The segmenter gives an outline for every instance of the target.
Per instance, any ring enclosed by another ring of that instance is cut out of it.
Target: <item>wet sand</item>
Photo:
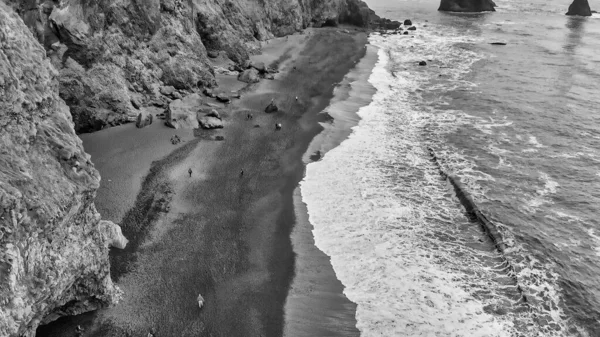
[[[196,131],[196,137],[152,165],[140,188],[132,208],[125,214],[121,223],[125,235],[131,240],[130,247],[112,255],[113,277],[125,293],[121,304],[94,313],[66,319],[40,330],[38,336],[74,336],[74,326],[81,323],[86,330],[85,336],[144,336],[152,328],[158,336],[281,336],[284,331],[284,307],[295,272],[295,255],[290,237],[295,224],[305,211],[294,209],[294,191],[304,174],[303,156],[313,138],[323,129],[316,121],[326,122],[332,118],[318,113],[328,106],[334,88],[365,54],[366,33],[347,34],[338,29],[326,28],[292,36],[287,40],[271,41],[265,45],[263,59],[278,64],[280,72],[273,81],[264,80],[247,91],[241,99],[228,106],[223,114],[227,127],[216,131]],[[328,263],[322,263],[327,293],[334,294],[325,308],[344,308],[337,317],[329,317],[341,330],[355,333],[352,304],[341,294],[342,288]],[[156,204],[159,198],[170,199],[171,208],[168,213],[157,211]],[[307,322],[303,336],[320,336],[319,327]],[[274,98],[282,111],[268,115],[262,111]],[[197,307],[196,298],[200,292],[207,303],[202,310]],[[283,129],[275,132],[274,123],[282,123]],[[213,141],[215,135],[222,135],[225,141]],[[248,121],[245,117],[250,110],[255,118]],[[186,171],[191,167],[194,173],[190,178]],[[101,173],[104,165],[97,164]]]

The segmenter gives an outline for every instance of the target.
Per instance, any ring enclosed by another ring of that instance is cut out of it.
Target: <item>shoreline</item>
[[[122,224],[124,233],[139,236],[129,252],[115,254],[119,256],[128,255],[122,275],[115,271],[118,285],[124,290],[124,297],[119,305],[96,312],[63,319],[51,327],[46,327],[40,336],[68,336],[79,323],[86,329],[85,336],[109,336],[142,335],[154,328],[157,336],[194,336],[201,334],[220,336],[255,335],[278,336],[283,334],[285,317],[284,308],[294,273],[295,255],[290,236],[297,220],[294,205],[294,191],[303,177],[305,167],[302,159],[314,137],[324,129],[317,123],[325,116],[320,114],[334,96],[333,89],[364,55],[367,33],[363,29],[348,34],[341,28],[308,29],[304,33],[291,35],[289,40],[270,41],[254,59],[278,63],[280,72],[273,81],[264,80],[247,91],[241,99],[222,109],[225,129],[214,131],[201,130],[198,138],[153,164],[141,187],[134,207],[127,213],[134,212],[142,204],[150,207],[155,197],[153,190],[165,183],[172,192],[171,211],[167,214],[131,218],[131,223]],[[262,111],[273,97],[282,111],[270,115]],[[199,292],[205,299],[205,307],[200,311],[195,300]],[[245,121],[247,111],[252,111],[255,117],[252,121]],[[282,123],[282,131],[273,131],[273,123]],[[212,141],[215,135],[224,135],[225,141]],[[195,173],[190,179],[186,172],[191,166]],[[243,168],[246,173],[240,178],[239,171]]]
[[[296,224],[291,236],[296,259],[296,273],[291,285],[286,304],[286,323],[284,336],[359,336],[360,332],[356,326],[356,304],[350,301],[344,294],[345,287],[338,279],[328,256],[315,244],[312,225],[306,205],[302,197],[300,185],[294,191],[294,206],[296,213]],[[377,48],[367,44],[366,54],[334,89],[334,95],[328,107],[319,113],[331,117],[332,121],[319,123],[324,129],[313,138],[303,157],[304,164],[308,165],[312,162],[320,160],[331,150],[348,138],[354,126],[358,125],[360,118],[357,113],[360,108],[369,104],[375,91],[368,80],[378,59]],[[311,325],[311,329],[305,328]]]

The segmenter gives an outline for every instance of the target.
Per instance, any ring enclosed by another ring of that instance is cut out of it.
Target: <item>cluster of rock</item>
[[[165,124],[170,127],[177,129],[187,128],[188,129],[196,129],[200,128],[209,129],[223,128],[223,124],[221,115],[215,108],[203,107],[204,103],[203,98],[198,94],[194,93],[183,98],[171,102],[167,111]]]
[[[330,24],[347,23],[367,27],[397,28],[400,23],[380,18],[361,0],[289,0],[248,2],[209,0],[204,1],[170,0],[133,0],[113,1],[91,0],[48,1],[40,0],[5,0],[22,18],[38,40],[45,48],[55,67],[59,71],[60,95],[71,109],[76,132],[92,132],[106,127],[136,120],[139,106],[145,103],[161,101],[161,86],[171,86],[178,90],[190,92],[215,85],[214,70],[207,57],[208,49],[212,57],[222,55],[239,64],[244,64],[260,47],[260,41],[293,33],[309,26],[317,27]],[[255,73],[251,72],[242,76],[245,81],[256,81]]]
[[[60,75],[51,65],[44,50],[14,11],[0,1],[0,316],[0,336],[35,336],[36,327],[65,315],[74,315],[113,303],[120,298],[120,291],[111,281],[108,255],[109,247],[123,248],[127,242],[116,223],[101,220],[94,204],[94,198],[101,179],[83,148],[81,140],[75,134],[69,109],[59,96]]]
[[[383,30],[379,30],[379,33],[384,36],[389,35],[396,35],[400,34],[407,35],[409,34],[409,31],[416,31],[417,27],[413,25],[412,21],[410,19],[406,19],[403,23],[405,27],[403,29],[401,25],[394,29]],[[406,31],[403,30],[406,29]]]
[[[258,83],[261,78],[274,79],[274,74],[278,73],[277,69],[267,68],[263,62],[245,62],[242,66],[236,65],[231,66],[231,69],[239,71],[238,80],[247,83]]]

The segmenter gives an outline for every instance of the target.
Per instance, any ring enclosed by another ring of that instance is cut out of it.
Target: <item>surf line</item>
[[[483,230],[492,241],[503,260],[503,266],[502,270],[506,272],[514,280],[518,292],[521,297],[519,301],[528,306],[527,297],[519,283],[515,269],[505,256],[506,247],[502,236],[498,230],[496,225],[485,216],[480,210],[468,192],[461,183],[459,178],[448,173],[442,166],[433,149],[428,146],[427,149],[433,161],[437,167],[441,176],[449,182],[453,187],[457,197],[465,209],[471,220],[479,223]]]

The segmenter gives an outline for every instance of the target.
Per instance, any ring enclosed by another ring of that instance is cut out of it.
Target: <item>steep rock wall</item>
[[[71,109],[77,132],[88,132],[134,120],[138,112],[131,103],[132,97],[165,106],[169,100],[159,94],[161,85],[170,85],[180,90],[191,91],[215,85],[214,72],[207,58],[207,49],[225,52],[231,60],[241,63],[259,49],[259,41],[292,33],[311,25],[319,26],[326,22],[349,23],[366,27],[372,24],[394,25],[388,20],[381,20],[361,0],[103,0],[6,0],[17,10],[29,28],[45,47],[54,65],[60,72],[60,94]]]
[[[93,202],[100,178],[74,131],[69,109],[58,95],[58,74],[46,57],[45,51],[17,15],[0,0],[0,336],[34,336],[36,327],[64,315],[76,314],[110,304],[119,298],[119,291],[110,280],[108,254],[109,246],[125,247],[126,242],[118,225],[101,220]]]
[[[588,0],[574,0],[572,4],[569,7],[568,11],[566,15],[590,16],[592,15],[591,9],[589,5]]]
[[[439,11],[462,12],[476,12],[491,11],[495,11],[496,4],[491,0],[441,0],[440,6],[438,9]]]

